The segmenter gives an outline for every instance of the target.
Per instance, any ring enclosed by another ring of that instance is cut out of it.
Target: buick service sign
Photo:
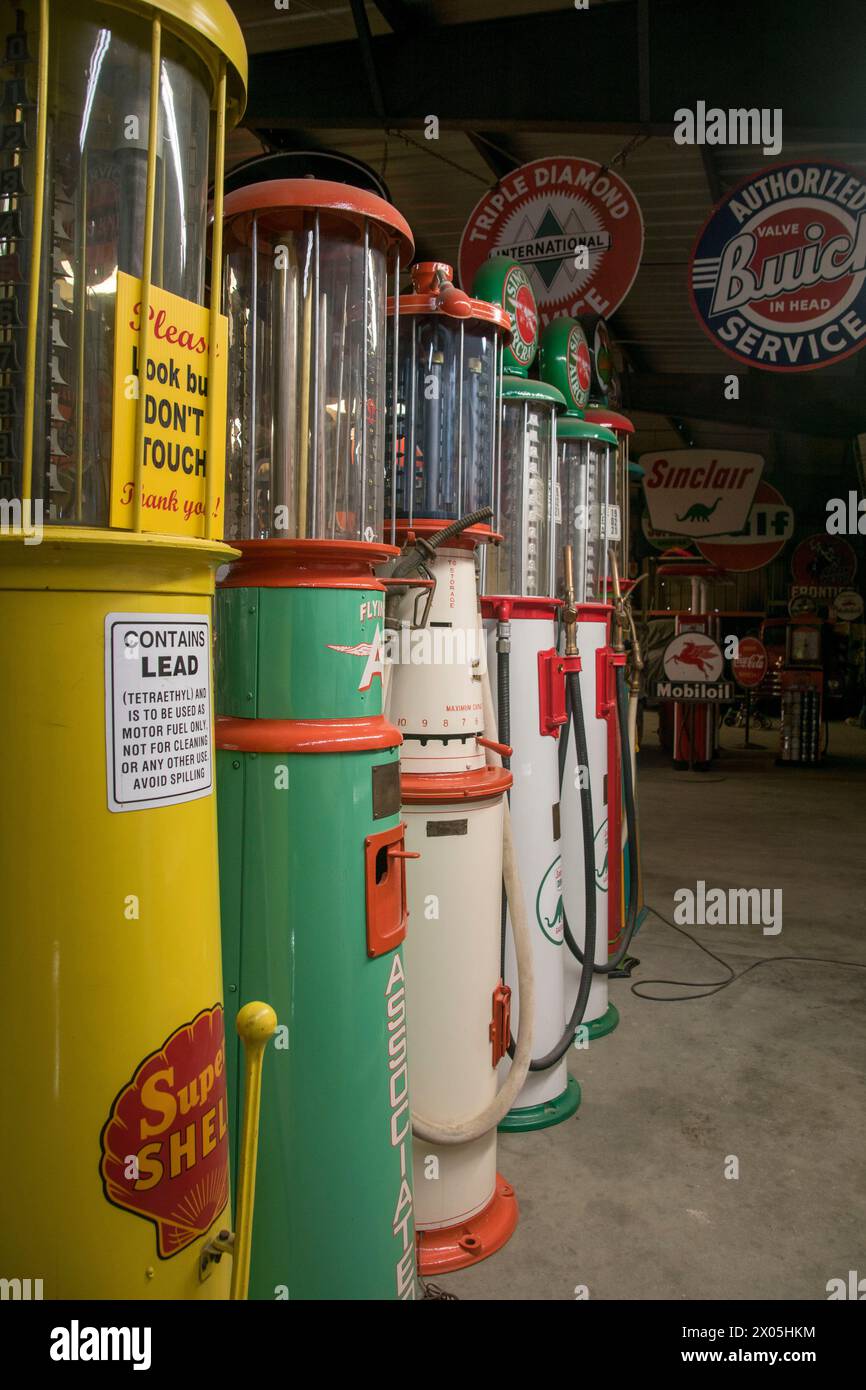
[[[758,368],[779,372],[811,371],[849,356],[866,345],[866,179],[851,166],[823,161],[797,161],[759,171],[732,190],[714,210],[695,242],[690,265],[690,288],[694,311],[708,336],[731,357]]]
[[[529,276],[543,326],[558,316],[612,315],[628,293],[640,265],[644,237],[643,216],[632,190],[616,172],[586,158],[564,156],[538,159],[513,170],[478,201],[464,228],[459,251],[459,277],[464,289],[472,285],[479,266],[490,257],[503,256],[520,262]]]

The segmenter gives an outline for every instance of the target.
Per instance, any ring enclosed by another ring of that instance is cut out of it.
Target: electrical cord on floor
[[[759,959],[738,972],[728,963],[680,926],[670,921],[647,903],[646,910],[650,912],[660,921],[692,942],[702,951],[728,971],[728,978],[721,981],[707,982],[660,979],[639,980],[631,985],[631,992],[638,997],[653,1002],[673,1002],[690,1001],[711,996],[732,984],[759,966],[790,961],[825,964],[853,968],[866,969],[866,962],[844,960],[819,956],[805,956],[795,955],[773,956]],[[643,993],[641,987],[650,985],[666,985],[680,988],[697,987],[694,993],[678,995],[663,995]]]
[[[423,1290],[422,1300],[460,1301],[459,1296],[443,1289],[441,1286],[430,1282],[425,1282],[419,1278],[419,1281]]]

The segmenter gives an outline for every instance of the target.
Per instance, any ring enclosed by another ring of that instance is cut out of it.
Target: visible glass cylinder
[[[562,519],[556,551],[557,592],[562,594],[563,576],[562,546],[572,544],[576,602],[609,602],[610,561],[608,552],[616,529],[616,461],[614,449],[606,442],[587,438],[564,438],[559,441],[558,475],[561,492]]]
[[[529,596],[550,596],[553,592],[553,553],[556,498],[555,412],[552,403],[523,399],[504,399],[502,406],[502,435],[498,486],[499,510],[497,526],[505,538],[487,557],[487,587],[490,593]]]
[[[387,263],[389,243],[385,231],[371,220],[347,218],[329,210],[285,207],[242,212],[227,219],[224,238],[225,266],[224,307],[229,317],[229,363],[226,539],[292,538],[363,541],[382,540],[384,497]]]
[[[143,263],[152,24],[149,19],[113,5],[91,3],[85,9],[67,4],[50,6],[46,165],[31,497],[44,502],[44,522],[106,526],[109,518],[117,272],[141,277]],[[8,40],[2,95],[7,157],[0,195],[0,498],[21,498],[23,478],[21,445],[27,300],[32,264],[34,190],[37,182],[35,89],[39,30],[36,4],[3,4]],[[204,302],[209,127],[213,82],[204,62],[166,28],[162,28],[152,284],[199,304]]]
[[[491,504],[496,443],[496,404],[498,396],[499,347],[496,327],[475,321],[455,319],[443,314],[406,314],[401,321],[396,394],[396,478],[389,482],[389,511],[391,504],[390,488],[395,487],[394,508],[396,518],[453,520]]]

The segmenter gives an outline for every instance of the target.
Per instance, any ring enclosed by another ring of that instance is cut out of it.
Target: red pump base
[[[419,1275],[426,1277],[461,1269],[474,1264],[498,1251],[507,1243],[516,1228],[519,1217],[519,1208],[513,1188],[497,1172],[495,1193],[488,1206],[471,1219],[453,1226],[417,1233],[417,1260]]]

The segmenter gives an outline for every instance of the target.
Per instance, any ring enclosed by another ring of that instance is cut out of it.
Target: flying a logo
[[[841,163],[798,161],[761,170],[730,191],[712,213],[695,241],[690,264],[690,288],[693,308],[702,327],[717,346],[736,359],[762,369],[781,372],[813,370],[852,355],[866,344],[866,180],[854,169]]]
[[[326,644],[329,650],[351,656],[367,658],[358,688],[359,692],[369,690],[374,678],[378,678],[382,682],[385,655],[381,628],[377,626],[371,641],[352,645]]]

